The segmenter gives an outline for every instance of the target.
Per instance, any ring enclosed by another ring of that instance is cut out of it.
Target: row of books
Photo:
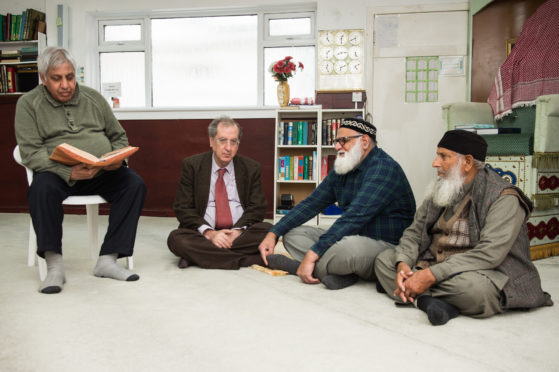
[[[283,145],[317,145],[317,139],[316,122],[308,121],[282,121],[279,126],[278,131],[278,144]],[[337,133],[343,119],[326,119],[322,121],[322,133],[321,144],[325,146],[332,145],[337,135]]]
[[[278,130],[278,144],[283,145],[316,145],[317,134],[316,127],[316,122],[308,121],[285,121],[280,123]]]
[[[317,158],[317,154],[314,150],[312,155],[284,156],[280,156],[278,159],[278,181],[301,180],[316,180],[317,176],[317,166],[316,162]],[[336,159],[336,155],[331,154],[322,156],[320,163],[320,177],[321,181],[325,178],[328,173],[334,168],[334,164]]]
[[[315,150],[312,155],[284,156],[280,156],[278,159],[278,181],[299,180],[315,180],[316,174],[316,162],[317,156]]]
[[[0,41],[6,41],[36,40],[38,32],[45,33],[46,29],[45,17],[45,13],[31,8],[29,8],[20,14],[7,13],[6,15],[0,15]]]
[[[38,85],[38,79],[37,64],[21,64],[16,66],[0,65],[0,93],[6,93],[25,92],[29,91]]]
[[[465,130],[470,131],[482,135],[505,134],[520,134],[522,129],[518,128],[497,127],[496,128],[494,124],[455,124],[455,129]]]
[[[14,63],[25,62],[36,61],[38,56],[38,46],[25,46],[18,48],[3,48],[0,52],[0,63]]]
[[[337,131],[340,127],[341,123],[343,119],[327,119],[322,121],[322,145],[332,145],[334,140],[337,135]]]

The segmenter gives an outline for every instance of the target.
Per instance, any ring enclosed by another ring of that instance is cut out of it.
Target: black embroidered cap
[[[360,133],[368,135],[376,142],[376,128],[373,124],[366,121],[362,119],[356,118],[349,118],[343,120],[339,128],[348,128],[356,131]]]

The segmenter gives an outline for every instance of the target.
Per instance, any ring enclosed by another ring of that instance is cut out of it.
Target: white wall
[[[160,0],[156,2],[151,0],[1,0],[0,12],[20,12],[29,6],[47,12],[47,36],[49,45],[56,45],[57,41],[56,19],[57,15],[57,4],[66,3],[69,8],[69,48],[74,55],[79,66],[85,66],[86,83],[90,84],[92,71],[96,65],[96,27],[94,19],[95,12],[139,12],[147,10],[200,9],[245,7],[272,6],[282,7],[300,4],[305,0]],[[354,28],[365,30],[367,54],[365,79],[368,98],[373,98],[372,35],[372,29],[367,15],[373,9],[388,7],[412,8],[419,11],[423,8],[442,7],[466,1],[451,0],[316,0],[318,30]],[[386,123],[378,123],[380,128],[385,127],[386,132],[378,137],[384,142],[383,146],[399,161],[410,178],[416,196],[419,203],[425,186],[425,180],[411,180],[419,172],[427,172],[432,159],[431,152],[427,156],[424,152],[414,156],[413,148],[407,145],[415,141],[416,131],[407,131],[389,102],[381,102],[387,107],[382,107],[388,118]],[[212,112],[183,112],[159,113],[159,118],[214,117],[216,113]],[[420,121],[430,123],[436,127],[441,126],[441,113],[437,110],[422,112]],[[442,130],[430,130],[420,140],[430,144],[436,144]],[[244,117],[274,117],[273,110],[255,111],[251,113],[243,113]],[[119,118],[146,118],[153,113],[139,112],[119,113]],[[467,83],[460,81],[459,88],[464,90],[464,94],[456,94],[457,97],[467,98]],[[367,105],[368,112],[373,112],[373,103],[370,99]],[[400,69],[401,65],[394,65],[393,69]],[[458,40],[457,44],[463,45],[463,40]]]
[[[45,8],[45,0],[2,0],[0,4],[0,13],[4,14],[11,13],[22,14],[20,13],[28,8],[31,8],[42,11],[44,12]]]

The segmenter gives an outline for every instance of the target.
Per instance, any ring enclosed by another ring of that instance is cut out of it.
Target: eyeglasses
[[[233,139],[229,140],[226,138],[217,138],[216,140],[220,146],[224,146],[228,143],[233,147],[239,146],[240,142],[238,139]]]
[[[336,143],[341,144],[339,145],[343,147],[350,139],[361,137],[364,135],[363,134],[359,135],[347,136],[334,139],[333,144],[335,145]]]

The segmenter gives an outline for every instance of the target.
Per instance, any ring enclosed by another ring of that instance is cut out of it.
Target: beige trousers
[[[395,246],[384,241],[376,240],[363,236],[354,235],[343,238],[331,246],[319,259],[315,267],[314,276],[320,279],[328,274],[346,275],[351,274],[356,274],[361,278],[367,280],[375,280],[374,267],[374,260],[379,253],[387,249],[391,249]],[[293,229],[286,233],[283,238],[284,246],[294,259],[301,261],[306,253],[314,244],[326,230],[321,228],[303,225]]]
[[[489,317],[504,311],[500,305],[500,292],[498,289],[488,277],[477,271],[470,271],[460,273],[446,280],[437,283],[426,291],[423,295],[428,295],[439,298],[444,301],[458,308],[462,314],[480,318]],[[394,250],[388,250],[381,253],[377,258],[375,264],[375,270],[378,280],[386,291],[388,296],[397,301],[401,302],[400,298],[393,295],[396,288],[395,280],[396,270],[395,254]]]

